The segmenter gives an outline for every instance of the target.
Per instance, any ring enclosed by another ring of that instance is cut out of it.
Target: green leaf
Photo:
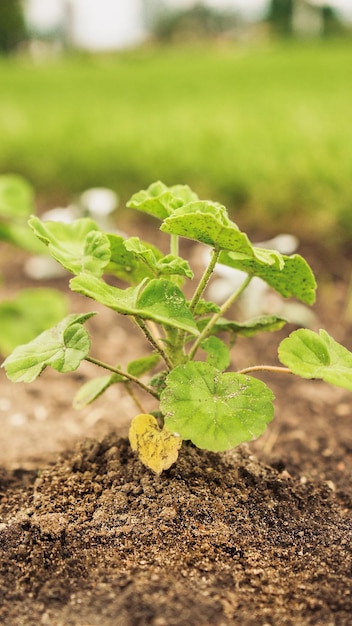
[[[127,240],[119,235],[109,234],[107,236],[109,240],[111,253],[110,262],[105,268],[104,273],[111,274],[132,285],[137,285],[145,278],[150,278],[154,277],[154,272],[146,266],[146,264],[133,252],[128,250],[125,245]],[[151,249],[155,249],[151,245]],[[161,252],[159,256],[163,256]]]
[[[138,378],[147,372],[149,372],[160,360],[160,354],[153,354],[131,361],[128,365],[127,372]]]
[[[301,329],[294,332],[288,337],[281,342],[278,353],[280,361],[286,366],[295,374],[304,378],[315,379],[321,379],[336,386],[345,388],[352,391],[352,353],[333,339],[326,331],[320,330],[318,334],[310,330],[305,329]]]
[[[96,313],[88,313],[86,314],[71,314],[54,327],[45,331],[29,343],[17,347],[1,366],[5,368],[8,378],[14,382],[31,382],[37,378],[48,365],[60,372],[68,372],[76,370],[83,359],[88,355],[90,347],[90,341],[88,333],[81,325]]]
[[[17,346],[28,342],[46,329],[59,322],[68,313],[68,305],[66,297],[58,291],[53,289],[39,288],[22,290],[16,297],[10,300],[3,300],[0,304],[0,353],[6,356]]]
[[[170,431],[178,433],[183,439],[192,441],[196,446],[213,451],[224,451],[261,435],[264,431],[267,423],[273,419],[273,393],[264,383],[257,379],[234,373],[224,373],[204,362],[190,362],[172,369],[166,380],[166,388],[161,395],[161,409],[165,417],[165,425]]]
[[[137,301],[138,315],[147,319],[151,319],[164,325],[185,330],[195,335],[199,333],[192,315],[189,310],[185,297],[181,290],[174,284],[164,279],[159,279],[150,281],[142,292]]]
[[[156,392],[160,395],[161,391],[165,388],[165,381],[168,373],[165,369],[164,371],[158,373],[150,379],[149,384],[150,386],[154,388]]]
[[[211,332],[216,334],[219,332],[226,331],[243,336],[249,337],[261,332],[269,332],[281,329],[287,322],[285,319],[273,315],[267,316],[259,316],[245,322],[238,322],[227,320],[223,318],[219,318],[213,327]],[[206,326],[210,319],[210,318],[199,320],[198,327],[201,331]]]
[[[111,286],[106,283],[101,279],[89,274],[82,274],[72,279],[71,278],[69,285],[72,291],[77,292],[94,300],[124,315],[131,315],[135,314],[137,297],[141,288],[140,285],[123,289]]]
[[[187,261],[178,256],[170,254],[165,256],[152,245],[144,243],[137,237],[132,237],[124,241],[127,251],[131,252],[145,264],[151,274],[155,277],[160,277],[163,275],[178,275],[185,276],[191,279],[193,278],[193,273]]]
[[[312,271],[308,264],[301,256],[296,254],[291,256],[279,255],[284,263],[282,269],[277,263],[271,264],[264,262],[265,258],[261,253],[260,258],[244,259],[232,252],[224,251],[220,253],[219,262],[225,265],[245,272],[250,275],[259,277],[284,297],[294,297],[307,304],[311,305],[315,302],[316,282]],[[255,254],[260,249],[254,248]]]
[[[159,271],[158,264],[159,260],[163,258],[163,253],[154,246],[148,243],[142,241],[137,237],[132,237],[125,240],[124,245],[128,253],[135,257],[135,262],[139,263],[144,269],[144,275],[156,278],[159,277]]]
[[[252,246],[249,241],[247,236],[238,229],[237,225],[229,220],[225,207],[219,204],[207,201],[196,201],[176,210],[162,223],[161,230],[166,233],[181,236],[204,243],[218,249],[224,249],[236,251],[244,255],[244,258],[253,256]]]
[[[220,311],[220,307],[216,304],[213,302],[202,299],[197,303],[195,311],[195,315],[200,316],[205,315],[209,313],[217,313]]]
[[[197,199],[197,195],[186,185],[176,185],[168,188],[164,183],[158,181],[153,183],[146,189],[134,194],[127,204],[127,207],[136,209],[149,214],[161,220],[165,219],[168,216],[177,208]]]
[[[206,339],[201,343],[201,347],[207,354],[207,363],[223,371],[230,365],[230,353],[229,349],[223,341],[217,337],[212,336]]]
[[[282,254],[276,250],[272,250],[253,246],[253,253],[256,260],[260,262],[264,265],[275,266],[278,270],[282,270],[285,264],[284,258]]]
[[[91,403],[99,397],[113,384],[120,382],[126,382],[125,378],[116,374],[115,374],[98,377],[90,380],[81,387],[75,395],[73,401],[73,406],[76,410],[80,410]]]
[[[124,315],[130,315],[154,321],[163,325],[178,328],[197,335],[198,331],[196,324],[190,312],[182,291],[175,285],[164,279],[154,279],[149,282],[141,293],[141,286],[122,290],[108,285],[102,280],[87,274],[83,274],[70,280],[71,289],[93,299],[110,308]]]
[[[27,218],[33,210],[34,202],[34,193],[30,184],[20,176],[15,174],[9,174],[0,176],[0,216],[8,218]]]
[[[29,224],[38,238],[46,244],[51,255],[55,259],[66,269],[75,274],[79,274],[83,272],[88,272],[97,276],[101,276],[110,260],[111,253],[109,239],[107,235],[100,231],[96,223],[92,220],[88,218],[83,218],[69,224],[61,222],[44,222],[33,216],[29,221]]]
[[[198,330],[192,315],[189,310],[185,297],[181,290],[175,285],[169,281],[164,279],[157,279],[149,282],[139,297],[137,303],[137,315],[153,320],[167,326],[178,328],[189,332],[194,335],[198,335]]]
[[[180,257],[170,254],[162,258],[157,264],[156,268],[159,276],[176,275],[183,276],[193,280],[194,274],[190,267],[188,262]]]
[[[131,237],[125,240],[124,244],[127,251],[133,253],[133,255],[141,260],[149,269],[155,277],[156,271],[157,259],[162,257],[163,255],[154,247],[149,244],[144,243],[137,237]]]

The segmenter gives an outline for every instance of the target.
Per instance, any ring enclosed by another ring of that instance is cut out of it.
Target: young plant
[[[151,353],[122,367],[100,361],[90,354],[90,337],[83,324],[95,313],[70,314],[57,325],[27,344],[16,348],[3,364],[8,377],[15,382],[32,382],[48,365],[61,372],[72,372],[84,359],[107,371],[106,375],[89,381],[77,393],[73,404],[79,408],[95,400],[112,384],[122,384],[135,400],[139,413],[132,421],[129,434],[132,447],[146,466],[159,473],[176,461],[183,440],[189,440],[198,447],[213,451],[224,451],[261,435],[273,417],[273,393],[264,383],[253,376],[257,371],[288,372],[306,378],[319,378],[352,391],[352,354],[322,330],[319,334],[307,329],[296,330],[279,344],[278,356],[283,366],[257,365],[234,372],[226,371],[230,364],[230,351],[238,335],[251,336],[260,331],[273,331],[283,327],[285,320],[274,316],[263,316],[242,322],[228,319],[227,313],[256,275],[285,298],[293,297],[308,305],[315,302],[316,283],[312,271],[305,260],[298,254],[288,256],[252,245],[248,238],[228,216],[225,206],[209,201],[202,201],[186,186],[179,185],[168,187],[159,181],[130,198],[128,206],[153,216],[161,221],[161,231],[170,235],[170,253],[165,255],[154,246],[135,237],[127,238],[100,230],[95,222],[87,218],[72,223],[42,222],[35,216],[28,222],[39,239],[46,244],[51,255],[76,277],[70,279],[70,288],[131,319],[150,345]],[[217,262],[245,272],[242,285],[220,306],[206,299],[206,289]],[[210,247],[211,252],[209,263],[188,301],[182,289],[185,281],[193,279],[193,272],[187,260],[179,256],[179,237],[190,239]],[[157,404],[155,414],[145,412],[138,389],[154,397]],[[125,288],[114,287],[103,278],[109,275],[128,283]]]

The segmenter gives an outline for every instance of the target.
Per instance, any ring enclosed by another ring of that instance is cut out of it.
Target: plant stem
[[[256,366],[250,366],[241,370],[237,371],[238,374],[246,374],[254,372],[263,371],[273,372],[278,373],[293,374],[293,373],[289,368],[277,366],[265,365],[258,365]]]
[[[173,365],[166,352],[160,344],[154,337],[147,326],[141,318],[137,316],[133,317],[133,318],[136,323],[142,331],[149,342],[153,347],[162,357],[168,369],[171,370]]]
[[[139,399],[132,388],[129,381],[126,381],[125,386],[126,391],[134,402],[137,407],[141,412],[142,413],[146,413],[146,411],[143,406]]]
[[[219,320],[246,288],[249,284],[252,278],[252,275],[248,275],[244,281],[237,291],[232,294],[223,304],[218,312],[214,314],[214,315],[208,323],[204,328],[193,345],[189,353],[189,358],[193,359],[200,345],[204,339],[208,337],[213,327],[216,323]]]
[[[214,248],[208,265],[206,268],[194,294],[189,307],[192,314],[193,314],[200,299],[203,293],[206,288],[220,254],[220,250]]]
[[[118,368],[113,367],[106,363],[94,358],[86,355],[85,360],[114,373],[123,377],[132,382],[136,384],[145,391],[157,399],[159,399],[158,394],[154,390],[154,389],[146,385],[136,377]]]
[[[209,262],[198,285],[190,303],[189,308],[192,314],[194,314],[198,303],[201,298],[203,293],[207,286],[213,272],[215,266],[220,254],[220,250],[214,248]],[[176,353],[181,351],[183,348],[184,339],[186,334],[185,331],[179,331],[178,338],[176,345]]]
[[[236,300],[243,292],[247,287],[251,281],[253,277],[251,274],[248,274],[246,278],[242,284],[238,289],[238,290],[231,295],[223,304],[220,309],[220,311],[216,314],[215,315],[216,319],[215,321],[221,317],[232,305]]]
[[[170,254],[175,255],[173,256],[178,256],[179,252],[179,236],[174,234],[173,233],[170,237]]]

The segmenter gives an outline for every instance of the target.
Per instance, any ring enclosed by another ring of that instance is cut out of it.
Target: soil
[[[291,377],[266,379],[276,395],[276,417],[261,439],[224,454],[212,454],[184,444],[178,463],[158,477],[141,465],[126,440],[129,419],[136,412],[130,397],[117,385],[95,404],[80,412],[72,410],[71,399],[83,380],[98,373],[90,363],[68,377],[48,370],[31,386],[9,383],[1,369],[0,411],[2,418],[0,485],[0,623],[9,626],[208,626],[253,625],[257,626],[306,625],[343,626],[352,624],[352,463],[351,392],[316,381],[304,381]],[[300,251],[310,262],[318,277],[320,297],[315,309],[320,325],[351,349],[351,322],[346,307],[351,255],[331,256],[314,245]],[[92,353],[113,363],[136,357],[144,350],[140,337],[134,334],[128,320],[122,319],[117,326],[114,313],[101,311],[94,303],[71,294],[71,311],[99,310],[99,315],[88,322],[94,337]],[[262,333],[253,341],[238,341],[235,368],[262,361],[275,363],[278,337]],[[1,269],[8,294],[30,284],[23,271],[23,255],[3,247]],[[47,284],[63,288],[67,281],[59,279]]]

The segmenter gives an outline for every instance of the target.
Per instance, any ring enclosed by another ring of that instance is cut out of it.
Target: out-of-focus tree
[[[339,19],[337,11],[332,7],[325,6],[323,9],[324,31],[324,35],[329,36],[334,36],[348,34],[348,30],[346,25],[344,25],[343,20]]]
[[[320,36],[341,35],[347,31],[338,15],[337,11],[333,7],[329,6],[328,0],[319,2],[311,2],[308,0],[271,0],[266,20],[270,23],[273,33],[279,36]]]
[[[15,50],[22,42],[26,40],[27,36],[26,26],[24,17],[23,8],[21,0],[0,0],[0,54],[9,54]]]
[[[238,25],[238,16],[232,11],[217,10],[201,4],[198,4],[188,9],[174,11],[170,10],[166,10],[162,11],[154,22],[152,29],[155,37],[161,41],[166,42],[194,40],[221,36],[234,30]]]
[[[290,35],[292,32],[292,22],[293,4],[293,0],[272,0],[269,7],[267,19],[271,24],[273,29],[276,34],[286,36]]]

